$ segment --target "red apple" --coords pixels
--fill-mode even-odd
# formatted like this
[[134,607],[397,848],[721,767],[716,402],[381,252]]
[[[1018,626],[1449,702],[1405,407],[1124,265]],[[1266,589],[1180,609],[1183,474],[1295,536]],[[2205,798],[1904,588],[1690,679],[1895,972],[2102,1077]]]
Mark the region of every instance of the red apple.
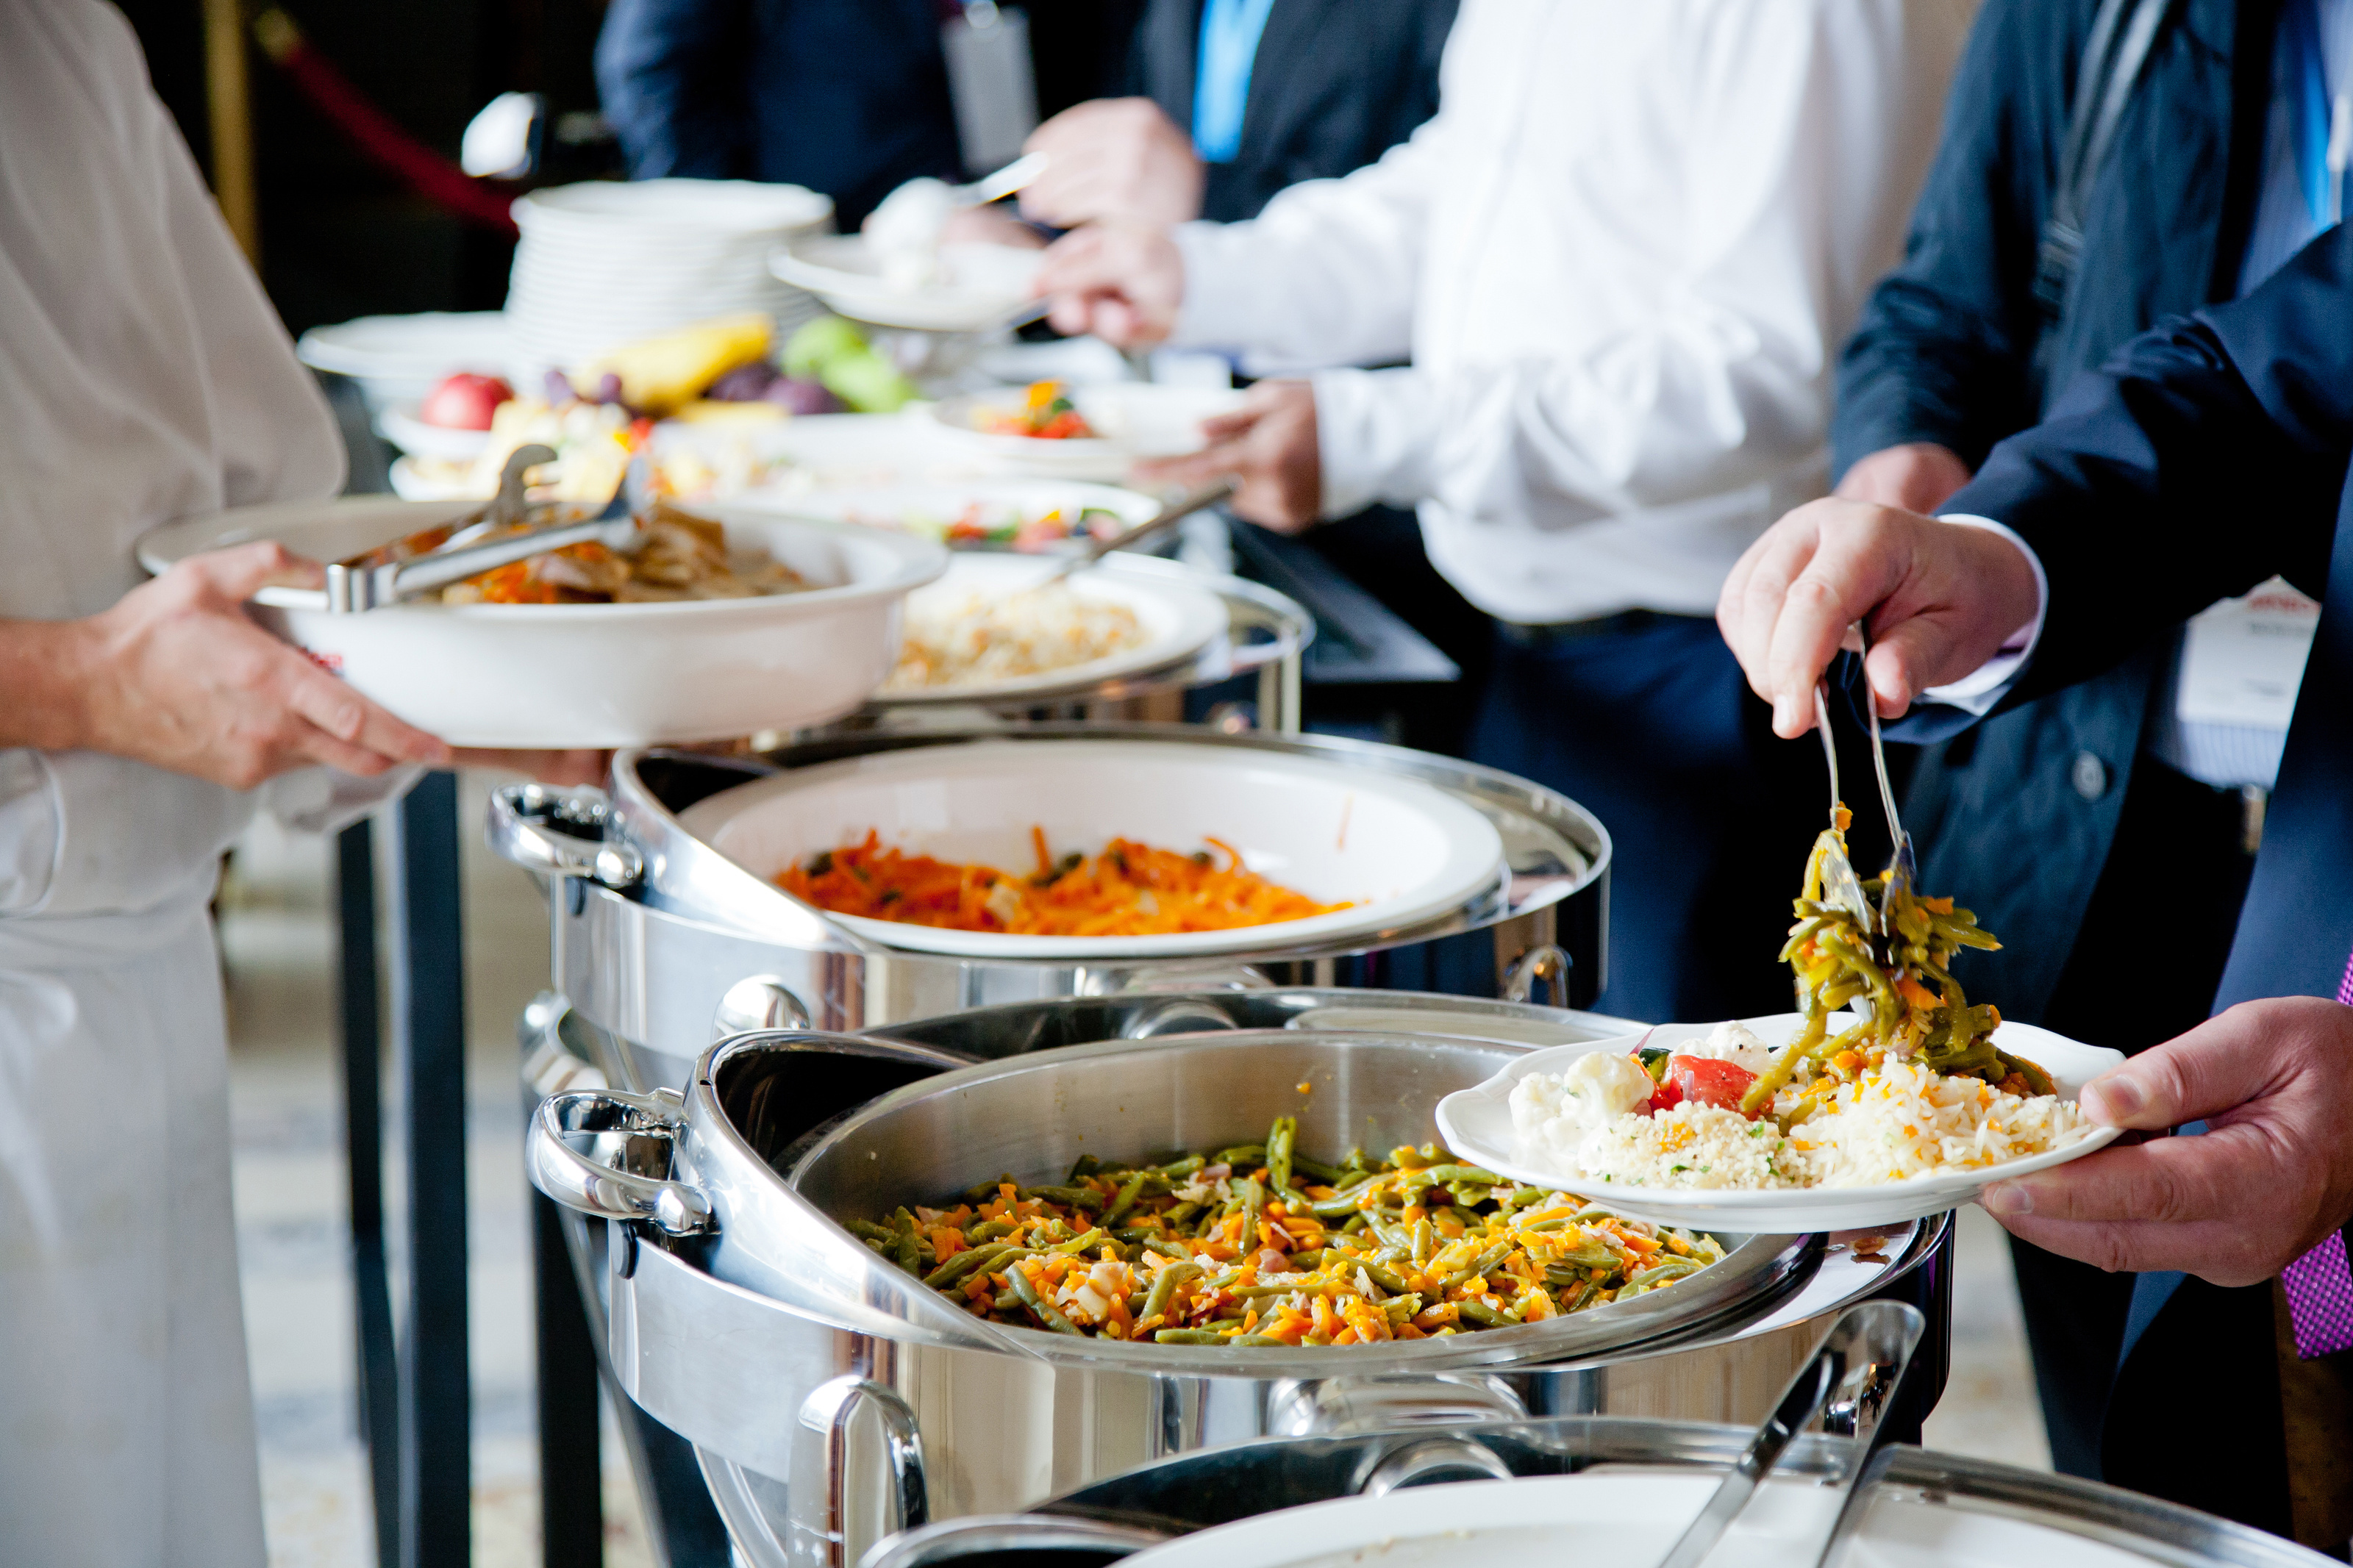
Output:
[[448,428],[487,431],[491,428],[495,408],[515,396],[511,385],[501,378],[471,373],[457,373],[443,379],[422,401],[418,417],[423,424]]

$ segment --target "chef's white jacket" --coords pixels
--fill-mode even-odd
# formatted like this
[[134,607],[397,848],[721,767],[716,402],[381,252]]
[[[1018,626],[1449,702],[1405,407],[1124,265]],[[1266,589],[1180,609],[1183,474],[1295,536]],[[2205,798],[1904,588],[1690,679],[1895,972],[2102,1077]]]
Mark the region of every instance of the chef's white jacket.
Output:
[[[265,1556],[229,1188],[227,1078],[218,962],[206,910],[221,853],[255,808],[251,797],[108,754],[0,750],[0,1340],[8,1362],[0,1394],[0,1563],[99,1568],[259,1568]],[[151,90],[135,37],[119,12],[94,0],[0,2],[0,617],[63,619],[100,611],[141,581],[132,542],[160,522],[237,503],[328,497],[340,486],[343,452],[327,407],[224,226],[180,136]]]
[[1705,616],[1737,554],[1783,510],[1823,492],[1832,362],[1870,288],[1899,255],[1904,228],[1938,136],[1946,85],[1968,29],[1969,0],[1464,0],[1442,63],[1440,110],[1408,142],[1355,174],[1289,188],[1251,222],[1180,227],[1186,290],[1175,343],[1240,353],[1250,370],[1411,362],[1403,369],[1324,369],[1314,374],[1327,517],[1377,501],[1418,506],[1431,559],[1476,605],[1509,621],[1549,624],[1639,608]]

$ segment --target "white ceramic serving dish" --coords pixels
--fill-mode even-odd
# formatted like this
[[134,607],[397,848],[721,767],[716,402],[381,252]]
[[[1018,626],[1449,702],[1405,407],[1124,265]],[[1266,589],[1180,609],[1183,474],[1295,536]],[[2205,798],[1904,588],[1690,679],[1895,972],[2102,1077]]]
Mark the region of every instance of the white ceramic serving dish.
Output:
[[1071,386],[1071,398],[1076,409],[1102,436],[1053,440],[981,429],[982,419],[990,413],[1018,413],[1026,390],[1018,387],[946,397],[932,406],[932,417],[958,447],[1033,472],[1116,479],[1140,459],[1190,454],[1204,447],[1201,421],[1240,406],[1244,395],[1235,390],[1126,382]]
[[[1108,682],[1155,670],[1193,656],[1229,630],[1229,617],[1223,600],[1206,588],[1124,574],[1109,562],[1103,567],[1072,573],[1063,582],[1072,595],[1083,600],[1124,606],[1136,617],[1145,637],[1138,646],[1102,658],[1019,678],[891,690],[880,694],[877,700],[895,705],[1012,701],[1086,683]],[[1051,559],[997,552],[956,552],[943,578],[909,595],[911,614],[931,603],[955,605],[977,595],[992,600],[1008,597],[1044,581],[1054,569]]]
[[[1184,1535],[1122,1560],[1125,1568],[1460,1568],[1466,1563],[1620,1563],[1629,1568],[1655,1563],[1716,1489],[1719,1475],[1599,1466],[1578,1474],[1401,1487],[1381,1496],[1352,1498],[1282,1510]],[[1944,1505],[1942,1499],[1887,1491],[1871,1500],[1834,1561],[1852,1568],[2142,1568],[2151,1557],[2026,1517]],[[1791,1568],[1811,1563],[1836,1514],[1840,1494],[1810,1481],[1767,1479],[1705,1560],[1710,1568]]]
[[[1520,1159],[1508,1100],[1517,1081],[1534,1073],[1559,1073],[1579,1057],[1600,1050],[1623,1054],[1641,1047],[1677,1049],[1706,1040],[1715,1025],[1668,1025],[1620,1037],[1561,1046],[1523,1056],[1491,1079],[1442,1099],[1436,1112],[1440,1131],[1456,1156],[1507,1176],[1602,1201],[1630,1217],[1702,1228],[1799,1234],[1890,1224],[1945,1211],[1972,1201],[1990,1183],[2042,1170],[2087,1155],[2116,1139],[2117,1129],[2094,1128],[2086,1138],[2063,1149],[1978,1171],[1919,1176],[1878,1185],[1746,1191],[1659,1189],[1566,1175]],[[2073,1100],[2085,1083],[2125,1060],[2120,1051],[2084,1045],[2032,1026],[2005,1021],[1992,1037],[2000,1048],[2042,1066],[2063,1098]],[[1799,1014],[1787,1013],[1741,1021],[1776,1048],[1793,1037],[1803,1023]]]
[[1194,956],[1323,943],[1408,926],[1501,887],[1506,869],[1496,829],[1472,806],[1425,784],[1314,759],[1155,742],[1071,740],[917,748],[803,769],[721,793],[681,814],[687,829],[765,880],[818,852],[857,843],[872,828],[886,845],[954,862],[980,862],[1017,875],[1035,866],[1031,826],[1043,826],[1053,853],[1098,852],[1114,836],[1191,852],[1213,836],[1238,848],[1250,869],[1320,901],[1355,900],[1356,907],[1304,920],[1226,931],[1115,938],[1053,937],[966,931],[835,916],[863,938],[902,949],[999,960]]
[[839,315],[874,325],[935,331],[982,331],[1003,326],[1028,304],[1029,284],[1042,252],[987,244],[948,244],[940,248],[943,281],[918,288],[903,288],[885,279],[862,235],[797,237],[771,253],[770,265],[776,278],[810,292]]
[[[903,597],[945,570],[946,552],[929,542],[835,524],[788,520],[718,506],[694,508],[813,580],[832,585],[806,594],[670,604],[524,605],[409,604],[362,614],[332,615],[319,591],[268,588],[254,602],[259,619],[395,714],[455,745],[533,748],[611,747],[722,739],[823,723],[860,708],[895,665]],[[266,538],[312,559],[334,561],[470,513],[478,502],[414,503],[377,497],[248,508],[181,521],[148,533],[138,545],[141,564],[156,573],[202,551]]]
[[437,312],[365,317],[310,329],[297,341],[297,357],[311,367],[357,380],[371,411],[378,413],[398,403],[415,403],[448,374],[460,371],[508,374],[513,354],[512,332],[504,312]]
[[401,403],[385,408],[378,413],[375,421],[378,433],[404,454],[450,462],[471,463],[479,458],[491,437],[489,430],[461,429],[428,424],[417,416],[416,403]]

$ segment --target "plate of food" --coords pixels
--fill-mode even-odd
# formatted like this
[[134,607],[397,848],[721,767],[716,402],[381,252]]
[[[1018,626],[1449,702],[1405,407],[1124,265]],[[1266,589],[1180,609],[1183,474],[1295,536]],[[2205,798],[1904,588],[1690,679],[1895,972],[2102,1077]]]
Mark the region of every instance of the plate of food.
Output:
[[876,696],[891,705],[1014,700],[1141,675],[1192,657],[1229,629],[1225,603],[1207,588],[1124,574],[1113,563],[1050,581],[1048,564],[1011,554],[956,554],[942,579],[909,595],[899,666]]
[[1198,956],[1328,943],[1406,928],[1500,892],[1506,873],[1501,838],[1492,822],[1465,802],[1426,784],[1319,760],[1174,743],[1054,739],[919,748],[803,768],[718,794],[681,814],[686,829],[761,878],[835,917],[863,939],[900,949],[1003,960]]
[[1202,421],[1239,407],[1244,395],[1230,389],[1125,382],[1078,384],[1050,379],[1003,391],[958,395],[933,405],[932,418],[960,445],[1006,462],[1039,471],[1116,479],[1138,459],[1185,455],[1203,448]]
[[[590,543],[537,556],[442,589],[439,596],[363,613],[331,614],[320,590],[272,586],[255,597],[256,618],[396,714],[456,745],[575,749],[712,740],[825,722],[860,708],[895,667],[902,600],[945,569],[946,553],[930,541],[757,512],[659,505],[642,516],[638,536],[618,551]],[[375,497],[243,508],[174,522],[142,538],[139,561],[157,574],[192,554],[257,540],[274,540],[311,560],[398,559],[436,548],[479,511],[474,502],[417,503]]]
[[1862,909],[1842,906],[1825,889],[1826,870],[1844,861],[1843,836],[1833,827],[1817,840],[1783,957],[1793,966],[1804,1011],[1710,1025],[1676,1025],[1531,1053],[1485,1082],[1447,1097],[1437,1110],[1440,1127],[1462,1157],[1523,1181],[1546,1180],[1641,1218],[1687,1225],[1809,1232],[1896,1223],[1969,1203],[1989,1184],[2080,1158],[2113,1142],[2118,1131],[2089,1123],[2075,1103],[2083,1085],[2125,1060],[2120,1053],[2002,1019],[1994,1006],[1971,1004],[1950,971],[1959,951],[1998,945],[1967,910],[1878,877],[1861,883]]
[[864,234],[798,237],[771,255],[771,269],[779,279],[810,292],[838,315],[875,325],[933,331],[982,331],[1004,326],[1028,305],[1029,286],[1042,252],[984,243],[941,243],[920,269],[886,258]]
[[738,498],[744,507],[769,507],[783,514],[833,521],[903,532],[934,541],[956,552],[1050,553],[1078,542],[1112,536],[1156,517],[1163,503],[1143,492],[1086,482],[999,479],[871,483],[818,483],[804,488],[773,487]]

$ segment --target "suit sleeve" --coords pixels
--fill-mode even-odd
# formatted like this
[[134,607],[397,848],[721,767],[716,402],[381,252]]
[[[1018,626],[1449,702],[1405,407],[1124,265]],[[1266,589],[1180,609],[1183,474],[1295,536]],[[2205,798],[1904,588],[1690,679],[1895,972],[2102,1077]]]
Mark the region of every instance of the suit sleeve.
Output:
[[1997,447],[1978,479],[1947,503],[1949,511],[1990,517],[2010,526],[2041,557],[2051,589],[2044,628],[2032,664],[2003,704],[2010,707],[2114,667],[2148,640],[2223,596],[2239,595],[2276,573],[2311,592],[2322,591],[2353,437],[2353,334],[2346,326],[2353,294],[2353,228],[2340,226],[2323,235],[2257,291],[2238,301],[2167,322],[2128,343],[2100,371],[2077,380],[2041,425]]
[[1975,469],[2001,436],[2033,423],[2036,399],[2030,363],[2041,326],[2033,289],[2039,227],[2047,205],[2048,155],[2063,132],[2066,105],[2051,100],[2050,87],[2060,79],[2045,61],[2081,51],[2073,13],[2084,8],[2046,0],[1987,0],[1950,89],[1942,142],[1915,212],[1903,262],[1874,289],[1840,360],[1831,439],[1834,474],[1876,450],[1905,443],[1928,442],[1947,447]]

